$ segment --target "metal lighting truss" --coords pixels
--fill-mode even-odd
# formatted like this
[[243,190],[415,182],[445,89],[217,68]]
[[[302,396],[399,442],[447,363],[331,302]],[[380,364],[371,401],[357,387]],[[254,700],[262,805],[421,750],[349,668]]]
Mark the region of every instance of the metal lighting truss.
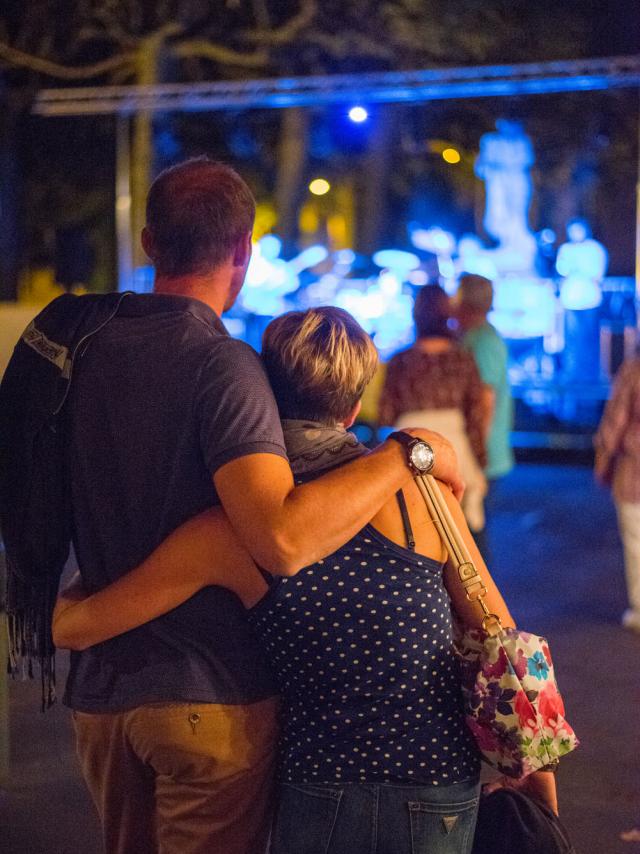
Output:
[[279,108],[363,102],[414,103],[432,100],[489,97],[599,90],[640,86],[640,56],[569,60],[509,65],[468,67],[412,71],[384,72],[218,82],[44,89],[39,92],[32,109],[37,115],[64,116],[94,114],[113,114],[126,115],[138,112],[190,112],[245,108]]
[[[119,250],[120,266],[127,269],[130,250],[130,235],[125,240],[120,237],[128,230],[128,176],[129,166],[128,117],[139,112],[197,112],[244,108],[280,108],[352,103],[417,103],[437,100],[541,94],[640,87],[640,55],[621,57],[553,61],[534,63],[421,70],[197,83],[61,88],[40,90],[35,100],[32,112],[44,116],[78,116],[94,114],[110,114],[118,116],[117,153],[117,195],[119,208]],[[640,296],[640,158],[638,168],[636,232],[636,290]],[[121,270],[121,285],[128,280],[126,270]]]

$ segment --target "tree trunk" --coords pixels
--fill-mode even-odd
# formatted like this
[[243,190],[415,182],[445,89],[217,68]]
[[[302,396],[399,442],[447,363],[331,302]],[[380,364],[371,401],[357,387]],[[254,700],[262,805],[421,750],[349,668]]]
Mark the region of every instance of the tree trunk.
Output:
[[[153,173],[154,157],[153,130],[153,113],[146,111],[140,111],[134,115],[130,166],[132,251],[134,269],[147,264],[148,260],[141,246],[140,235],[145,223],[145,212],[146,200]],[[165,32],[158,32],[147,38],[141,43],[136,56],[136,85],[153,85],[159,82],[161,53],[164,47]]]
[[278,233],[282,240],[285,254],[293,253],[298,233],[298,215],[305,189],[305,170],[307,158],[310,118],[309,111],[302,108],[287,108],[283,110],[278,151],[278,160],[275,193],[276,208],[278,216]]
[[389,105],[381,105],[377,110],[367,153],[364,159],[362,174],[358,216],[357,232],[358,236],[357,249],[364,254],[371,255],[380,248],[386,218],[388,203],[388,177],[391,158],[391,146],[393,131],[392,123],[395,119],[393,107]]
[[147,112],[137,114],[134,120],[131,156],[131,209],[132,253],[134,269],[149,263],[141,246],[140,237],[145,221],[145,206],[152,172],[153,150],[153,137],[152,116]]
[[19,220],[20,177],[18,163],[17,140],[19,118],[7,103],[3,104],[4,119],[0,126],[0,301],[14,301],[17,295],[20,266],[21,244],[21,231]]

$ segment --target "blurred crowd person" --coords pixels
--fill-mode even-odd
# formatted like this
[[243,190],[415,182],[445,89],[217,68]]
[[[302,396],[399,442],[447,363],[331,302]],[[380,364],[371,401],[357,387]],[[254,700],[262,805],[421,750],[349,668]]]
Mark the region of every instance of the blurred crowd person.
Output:
[[629,608],[622,615],[622,626],[640,634],[640,356],[637,352],[634,357],[626,359],[621,366],[615,378],[612,394],[605,408],[595,439],[595,476],[601,484],[611,489],[617,513],[618,524],[623,547],[625,573]]
[[[463,274],[460,278],[458,288],[453,300],[453,309],[461,334],[461,346],[473,355],[483,384],[484,392],[483,422],[486,438],[487,462],[485,470],[487,481],[487,492],[485,500],[485,513],[488,519],[492,515],[497,498],[497,486],[500,480],[514,468],[514,457],[510,437],[513,426],[513,401],[508,376],[508,353],[506,344],[488,318],[493,302],[493,284],[488,278],[474,274]],[[489,554],[489,545],[485,534],[479,544],[486,561]]]
[[505,342],[487,318],[493,304],[493,287],[490,279],[474,274],[463,274],[460,278],[458,289],[453,300],[455,317],[462,333],[461,346],[473,355],[484,386],[484,421],[487,432],[487,463],[485,473],[490,482],[508,474],[514,466],[514,457],[510,442],[510,432],[513,426],[513,401],[507,373],[508,354]]
[[[513,469],[514,457],[509,435],[513,426],[513,401],[507,372],[508,354],[505,342],[487,319],[493,303],[493,286],[490,280],[480,275],[463,273],[456,293],[452,299],[438,285],[427,285],[418,292],[414,306],[416,340],[413,346],[392,356],[387,364],[378,405],[378,421],[381,426],[416,424],[428,426],[447,437],[456,449],[467,488],[463,501],[464,516],[486,561],[490,552],[485,521],[494,509],[498,481]],[[451,324],[452,318],[457,326],[457,335]]]
[[413,311],[416,339],[411,347],[395,354],[388,362],[379,403],[379,423],[401,429],[407,426],[428,426],[448,438],[455,448],[466,488],[462,503],[464,515],[475,538],[482,538],[485,525],[483,501],[487,486],[483,470],[487,462],[485,439],[487,419],[485,393],[473,356],[461,347],[450,324],[451,306],[447,293],[438,285],[426,285],[417,293]]

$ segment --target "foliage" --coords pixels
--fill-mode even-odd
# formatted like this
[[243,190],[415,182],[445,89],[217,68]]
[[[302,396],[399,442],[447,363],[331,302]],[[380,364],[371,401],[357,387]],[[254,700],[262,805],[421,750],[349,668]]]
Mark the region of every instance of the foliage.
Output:
[[578,55],[585,42],[585,16],[578,14],[576,0],[551,8],[548,2],[458,0],[447,5],[438,0],[287,0],[228,0],[214,4],[200,0],[30,0],[30,14],[25,17],[23,3],[9,0],[0,15],[0,57],[9,64],[70,81],[109,76],[122,83],[136,79],[142,54],[160,44],[174,64],[171,77],[177,80],[241,73],[255,75],[289,72],[304,73],[388,68],[417,68],[426,66],[538,60]]
[[[62,0],[29,0],[29,15],[24,15],[24,0],[5,0],[0,11],[0,71],[23,107],[38,86],[204,80],[300,74],[407,69],[470,64],[508,63],[577,57],[591,53],[590,33],[598,16],[606,14],[605,0],[565,0],[560,4],[546,0],[454,0],[310,0]],[[618,127],[623,110],[612,106],[605,127],[582,121],[580,96],[555,98],[552,124],[561,130],[559,143],[550,128],[541,100],[503,102],[479,101],[386,110],[392,116],[393,132],[384,143],[402,155],[393,162],[392,200],[399,212],[413,187],[428,185],[460,210],[471,211],[478,194],[471,167],[478,136],[491,127],[498,110],[509,107],[525,117],[542,145],[540,177],[542,200],[551,195],[560,180],[571,183],[584,160],[594,156],[593,139],[607,135],[609,126]],[[281,187],[288,163],[277,163],[290,148],[277,140],[280,115],[275,112],[200,118],[197,124],[187,117],[159,120],[198,150],[211,138],[241,154],[263,193],[275,188],[280,199],[292,193],[293,180]],[[38,231],[67,219],[70,206],[79,218],[82,183],[67,166],[62,145],[55,161],[57,193],[37,185],[50,177],[38,159],[25,207]],[[312,167],[330,156],[338,172],[351,171],[361,154],[343,149],[344,134],[333,133],[321,109],[305,124]],[[424,141],[435,136],[453,140],[466,154],[460,169],[444,171],[439,159],[424,155]],[[135,195],[142,197],[152,162],[150,120],[138,122],[140,142],[133,150],[139,165]],[[626,162],[631,148],[624,131],[616,131],[599,152],[612,175],[620,158]],[[95,223],[98,210],[110,222],[112,199],[110,170],[100,169],[105,183],[94,183],[102,202],[94,196],[89,220]],[[46,130],[30,121],[27,133],[66,134],[50,123]],[[30,153],[43,149],[28,138],[24,140]],[[106,131],[103,124],[89,126],[103,138]],[[576,139],[580,126],[591,141]],[[78,155],[70,144],[69,162]],[[309,164],[298,162],[301,176]],[[35,203],[46,194],[47,206]],[[380,217],[384,206],[372,204]],[[304,123],[289,122],[300,130]]]

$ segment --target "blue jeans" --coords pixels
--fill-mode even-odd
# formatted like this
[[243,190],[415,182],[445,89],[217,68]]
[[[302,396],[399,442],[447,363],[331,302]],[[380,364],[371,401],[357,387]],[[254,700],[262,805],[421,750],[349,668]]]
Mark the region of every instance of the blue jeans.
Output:
[[445,787],[420,787],[383,784],[285,784],[280,787],[279,800],[271,844],[271,854],[467,854],[471,851],[477,814],[480,785],[476,780]]

